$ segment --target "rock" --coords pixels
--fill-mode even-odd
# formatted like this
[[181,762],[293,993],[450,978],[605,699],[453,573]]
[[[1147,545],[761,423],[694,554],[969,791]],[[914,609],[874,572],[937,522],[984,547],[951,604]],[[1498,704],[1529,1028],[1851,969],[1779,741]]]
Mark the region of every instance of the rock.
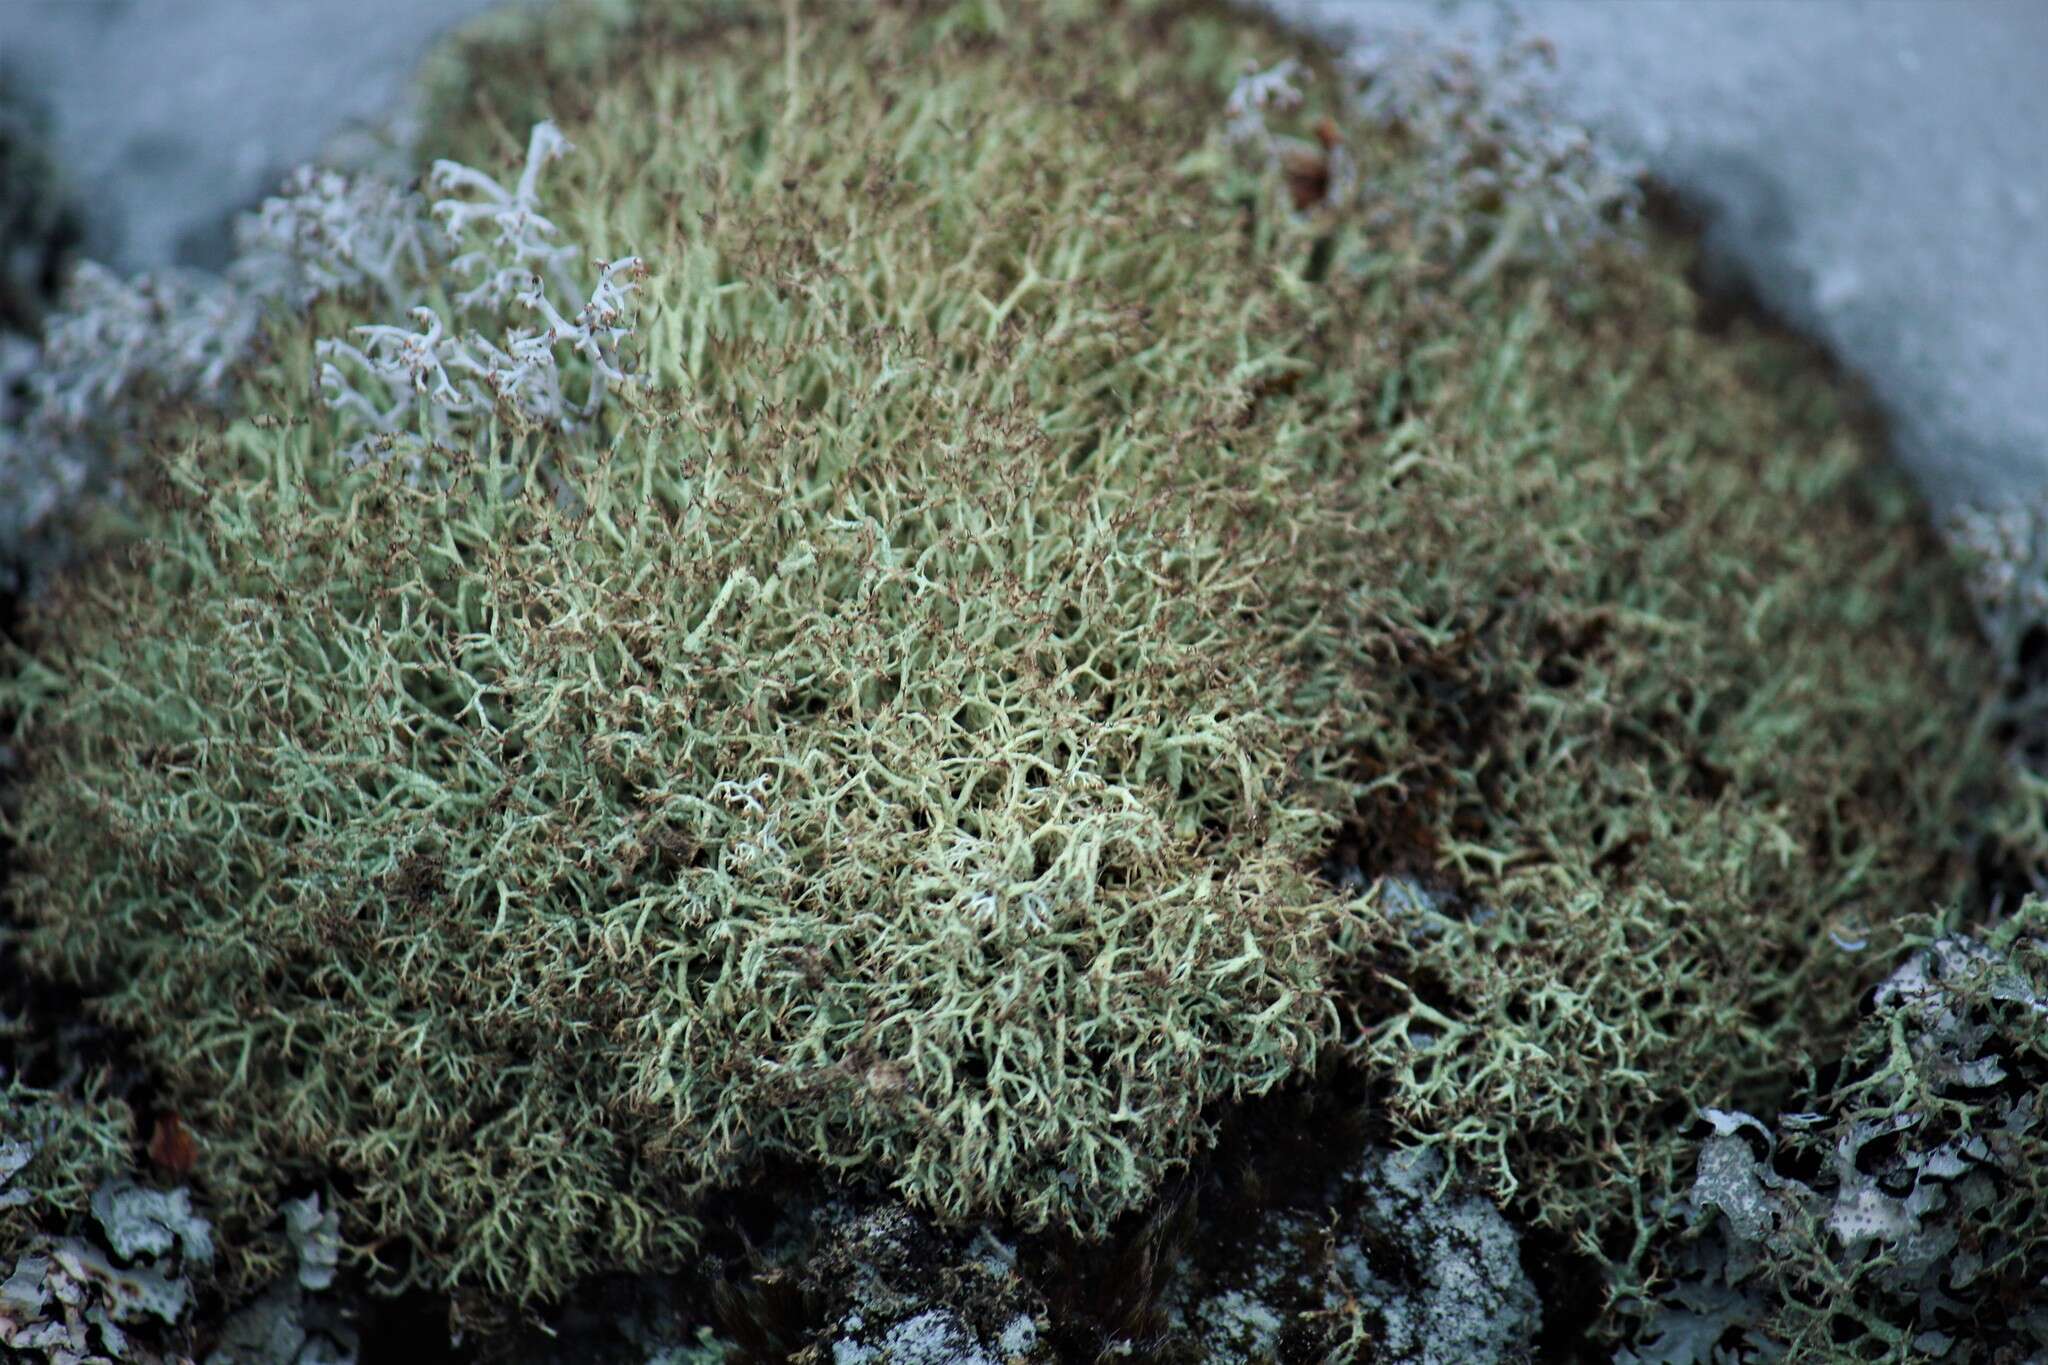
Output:
[[112,0],[80,0],[76,3],[11,5],[0,8],[0,71],[49,108],[51,155],[87,202],[84,254],[124,273],[174,264],[219,267],[230,257],[230,217],[273,190],[286,170],[320,155],[350,126],[381,125],[398,112],[410,75],[435,37],[503,0],[359,0],[349,5],[277,5],[258,0],[217,0],[171,5]]
[[1448,1365],[1468,1361],[1510,1362],[1531,1359],[1543,1309],[1536,1290],[1520,1266],[1520,1236],[1489,1201],[1455,1185],[1439,1192],[1444,1162],[1435,1152],[1367,1149],[1330,1187],[1319,1207],[1277,1207],[1265,1213],[1228,1262],[1209,1265],[1171,1291],[1172,1316],[1199,1348],[1191,1359],[1246,1363],[1299,1359],[1356,1359],[1380,1365]]

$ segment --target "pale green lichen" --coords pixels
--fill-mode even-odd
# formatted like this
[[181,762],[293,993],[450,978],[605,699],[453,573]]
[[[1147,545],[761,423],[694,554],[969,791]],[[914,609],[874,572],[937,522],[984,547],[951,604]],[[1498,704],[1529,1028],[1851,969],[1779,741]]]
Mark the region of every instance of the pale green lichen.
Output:
[[[20,828],[84,821],[106,831],[107,860],[40,859],[16,883],[49,964],[118,984],[102,1005],[196,1093],[186,1120],[218,1131],[209,1171],[260,1189],[281,1154],[332,1162],[361,1182],[351,1209],[445,1256],[434,1272],[521,1297],[551,1292],[580,1266],[682,1254],[693,1232],[681,1192],[731,1180],[776,1150],[881,1173],[931,1208],[1101,1228],[1198,1144],[1208,1103],[1264,1090],[1310,1064],[1335,1033],[1331,961],[1367,930],[1312,877],[1338,775],[1336,693],[1303,684],[1297,639],[1317,627],[1338,545],[1308,488],[1277,483],[1273,451],[1313,436],[1251,409],[1252,387],[1301,343],[1255,257],[1189,292],[1160,286],[1209,274],[1224,204],[1190,215],[1154,172],[1185,149],[1171,117],[1206,86],[1141,87],[1142,63],[1100,115],[1010,98],[1004,66],[911,25],[880,25],[924,54],[913,78],[826,24],[801,75],[799,116],[742,63],[629,65],[600,97],[583,154],[561,165],[586,242],[671,241],[646,289],[645,402],[568,446],[483,427],[470,450],[425,445],[417,489],[338,459],[331,415],[302,409],[290,328],[275,341],[293,378],[251,388],[249,406],[289,414],[193,441],[164,468],[169,502],[206,490],[200,515],[156,521],[142,568],[79,590],[69,643],[23,668],[15,692],[31,748],[72,735],[81,763],[49,766]],[[588,512],[574,520],[508,490],[502,475],[551,452]],[[720,41],[780,71],[776,46],[737,26]],[[74,669],[121,680],[87,694],[64,685]],[[90,618],[160,625],[96,635]],[[179,952],[149,948],[176,917]]]
[[128,1171],[135,1139],[134,1119],[127,1103],[104,1096],[104,1075],[83,1078],[76,1095],[30,1086],[13,1077],[0,1081],[0,1245],[23,1244],[40,1228],[59,1228],[87,1213],[94,1189]]
[[[1844,1017],[1873,961],[1831,941],[1853,927],[1884,949],[1893,907],[1953,896],[1969,873],[1963,814],[2000,787],[1967,607],[1900,489],[1874,477],[1831,391],[1768,338],[1705,338],[1676,252],[1594,255],[1569,282],[1503,257],[1477,276],[1455,235],[1287,196],[1232,154],[1217,113],[1246,60],[1271,65],[1271,40],[1237,19],[1068,3],[849,12],[675,1],[590,25],[568,11],[473,57],[474,83],[435,118],[436,151],[469,166],[516,165],[532,124],[553,116],[578,150],[548,172],[549,216],[600,259],[644,255],[632,387],[564,430],[479,405],[417,430],[405,474],[344,458],[358,431],[306,391],[317,342],[397,320],[382,284],[274,321],[221,426],[163,407],[134,540],[56,595],[4,690],[31,770],[9,825],[25,856],[12,890],[36,965],[90,987],[104,1016],[134,1030],[208,1152],[202,1176],[240,1228],[266,1226],[292,1179],[345,1175],[349,1244],[387,1278],[531,1302],[589,1272],[685,1262],[702,1194],[785,1156],[888,1185],[935,1215],[1099,1235],[1203,1149],[1219,1111],[1343,1057],[1371,1065],[1398,1135],[1628,1277],[1645,1273],[1644,1189],[1675,1186],[1687,1150],[1674,1115],[1767,1092]],[[1415,166],[1399,137],[1346,121],[1341,137],[1362,181]],[[1335,844],[1365,893],[1337,893],[1315,874]],[[469,279],[412,282],[438,317]]]

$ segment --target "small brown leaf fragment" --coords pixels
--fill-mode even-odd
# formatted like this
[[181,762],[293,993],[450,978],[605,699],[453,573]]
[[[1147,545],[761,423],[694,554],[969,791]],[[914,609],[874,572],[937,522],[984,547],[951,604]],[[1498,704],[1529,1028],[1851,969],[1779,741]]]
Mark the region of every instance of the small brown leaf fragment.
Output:
[[1318,121],[1314,131],[1320,151],[1302,147],[1281,153],[1281,166],[1289,188],[1293,206],[1298,211],[1304,211],[1327,200],[1332,186],[1333,157],[1342,141],[1334,120],[1326,116]]
[[167,1112],[159,1116],[155,1124],[148,1150],[151,1160],[161,1168],[178,1175],[190,1174],[198,1160],[198,1145],[176,1113]]
[[1328,190],[1329,179],[1327,159],[1323,156],[1305,152],[1289,152],[1282,155],[1282,168],[1286,178],[1293,207],[1298,211],[1303,211],[1322,201]]

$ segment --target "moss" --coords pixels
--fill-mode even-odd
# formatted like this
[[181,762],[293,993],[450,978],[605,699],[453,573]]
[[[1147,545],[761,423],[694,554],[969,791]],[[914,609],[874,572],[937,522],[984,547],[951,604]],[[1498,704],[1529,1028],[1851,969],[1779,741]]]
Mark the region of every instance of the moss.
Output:
[[[1645,1184],[1672,1180],[1688,1106],[1771,1086],[1867,983],[1829,926],[1886,937],[1895,908],[1955,893],[1968,869],[1962,815],[1997,787],[1968,612],[1900,490],[1875,476],[1824,384],[1768,338],[1702,336],[1676,248],[1606,251],[1575,272],[1508,264],[1454,297],[1460,261],[1392,215],[1297,214],[1222,144],[1218,110],[1243,62],[1276,56],[1267,31],[1214,15],[1074,4],[777,10],[677,2],[469,55],[481,78],[437,120],[438,154],[515,165],[530,117],[552,115],[579,148],[549,183],[564,234],[602,257],[643,254],[638,397],[568,434],[483,421],[405,476],[337,458],[344,435],[304,389],[314,341],[366,320],[370,300],[344,297],[277,324],[225,427],[160,415],[162,453],[137,543],[79,578],[42,618],[5,691],[31,771],[10,827],[27,856],[12,888],[39,968],[92,986],[107,1019],[137,1031],[204,1147],[203,1179],[244,1228],[268,1221],[292,1172],[341,1172],[352,1246],[400,1279],[517,1300],[554,1296],[575,1275],[686,1259],[698,1196],[784,1155],[889,1184],[928,1212],[1099,1234],[1203,1147],[1218,1111],[1345,1054],[1375,1067],[1396,1129],[1610,1261],[1633,1263]],[[1333,845],[1430,893],[1340,895],[1315,875]],[[1347,124],[1364,184],[1399,183],[1400,141]],[[538,490],[544,469],[574,486],[576,512]]]

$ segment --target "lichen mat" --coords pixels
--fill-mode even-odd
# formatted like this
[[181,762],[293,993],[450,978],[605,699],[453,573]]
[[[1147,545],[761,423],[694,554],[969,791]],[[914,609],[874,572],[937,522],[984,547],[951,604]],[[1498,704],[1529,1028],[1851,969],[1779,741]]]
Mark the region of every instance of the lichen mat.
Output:
[[[707,1235],[702,1202],[777,1161],[885,1187],[936,1219],[1099,1238],[1203,1158],[1222,1113],[1341,1070],[1366,1078],[1383,1128],[1631,1286],[1656,1269],[1642,1192],[1684,1188],[1694,1109],[1784,1092],[1806,1056],[1835,1049],[1922,910],[1963,894],[1986,808],[2015,800],[1982,713],[1990,673],[1957,574],[1808,359],[1744,324],[1706,335],[1676,245],[1628,229],[1590,242],[1522,233],[1550,215],[1443,168],[1513,129],[1383,124],[1352,113],[1328,71],[1293,100],[1259,95],[1256,137],[1222,111],[1246,69],[1275,70],[1276,35],[1227,14],[1065,4],[790,10],[678,2],[547,14],[459,50],[417,194],[305,178],[270,217],[305,303],[267,312],[216,413],[138,388],[133,506],[98,529],[107,549],[35,612],[4,688],[27,770],[8,820],[26,957],[132,1035],[198,1145],[191,1181],[221,1213],[221,1282],[248,1288],[280,1263],[262,1233],[305,1181],[340,1177],[346,1268],[499,1306],[550,1302],[587,1275],[686,1264]],[[378,257],[337,252],[334,215]]]

